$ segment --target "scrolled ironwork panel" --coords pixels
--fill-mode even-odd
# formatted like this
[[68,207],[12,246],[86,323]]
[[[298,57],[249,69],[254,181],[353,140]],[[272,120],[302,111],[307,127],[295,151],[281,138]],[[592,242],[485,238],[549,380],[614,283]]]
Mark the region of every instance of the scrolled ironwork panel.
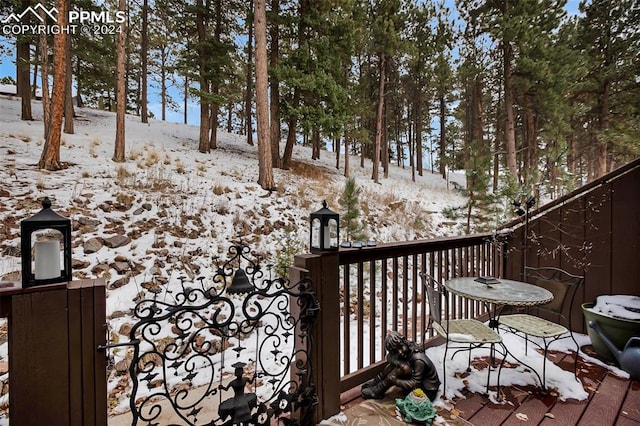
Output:
[[[312,410],[317,401],[315,386],[311,379],[312,361],[310,357],[312,342],[310,331],[320,308],[308,278],[293,284],[282,278],[272,276],[270,268],[263,269],[259,261],[253,259],[248,246],[238,242],[228,250],[229,259],[217,267],[217,272],[208,280],[202,277],[190,283],[183,276],[178,283],[155,292],[151,298],[139,301],[132,312],[136,321],[129,334],[133,355],[129,369],[132,385],[129,403],[133,416],[132,424],[160,425],[165,423],[192,425],[275,424],[300,425],[311,424]],[[235,275],[241,267],[243,272],[236,281]]]

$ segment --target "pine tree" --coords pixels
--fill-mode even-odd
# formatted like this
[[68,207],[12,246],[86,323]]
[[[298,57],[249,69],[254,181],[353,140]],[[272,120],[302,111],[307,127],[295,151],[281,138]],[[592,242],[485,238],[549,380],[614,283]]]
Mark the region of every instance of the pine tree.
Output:
[[[603,175],[617,163],[634,158],[640,151],[638,140],[638,118],[640,111],[638,100],[640,90],[638,84],[639,66],[638,55],[640,47],[640,17],[637,0],[622,0],[614,2],[603,0],[594,0],[588,3],[581,2],[581,9],[585,14],[579,23],[576,49],[586,52],[588,73],[580,91],[584,104],[588,110],[585,121],[590,131],[589,144],[596,148],[590,152],[590,164],[595,164],[590,177],[595,178]],[[636,142],[626,143],[629,139]]]
[[365,238],[362,224],[359,220],[360,214],[359,201],[359,197],[361,193],[361,188],[356,185],[355,178],[352,177],[347,179],[341,196],[339,199],[340,206],[342,207],[341,218],[341,226],[345,229],[347,241],[357,241]]

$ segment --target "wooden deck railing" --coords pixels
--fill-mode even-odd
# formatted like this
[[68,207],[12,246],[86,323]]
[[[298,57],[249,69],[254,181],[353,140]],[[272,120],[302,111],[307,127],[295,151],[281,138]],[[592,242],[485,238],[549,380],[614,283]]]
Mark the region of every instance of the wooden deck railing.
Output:
[[[419,275],[423,270],[441,281],[456,276],[481,275],[501,275],[502,265],[501,245],[496,242],[492,234],[480,234],[467,237],[438,239],[381,245],[367,248],[340,250],[339,255],[340,274],[341,350],[341,391],[349,389],[375,373],[375,366],[385,358],[384,339],[389,330],[398,331],[415,342],[422,343],[434,336],[428,328],[428,306]],[[457,299],[452,301],[457,316],[472,318],[485,314],[485,308],[480,304]]]

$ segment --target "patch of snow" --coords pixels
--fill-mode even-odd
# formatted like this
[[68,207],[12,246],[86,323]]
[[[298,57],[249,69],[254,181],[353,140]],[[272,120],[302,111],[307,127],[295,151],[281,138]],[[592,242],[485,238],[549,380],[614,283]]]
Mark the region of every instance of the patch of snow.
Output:
[[629,295],[601,295],[596,298],[596,304],[590,309],[593,311],[602,315],[615,318],[636,321],[640,320],[640,297]]

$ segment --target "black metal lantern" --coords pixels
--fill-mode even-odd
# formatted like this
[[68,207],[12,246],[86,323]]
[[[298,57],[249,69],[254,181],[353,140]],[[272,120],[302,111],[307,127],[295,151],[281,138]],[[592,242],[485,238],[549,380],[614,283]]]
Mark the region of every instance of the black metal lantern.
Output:
[[22,220],[20,225],[21,233],[22,281],[23,288],[70,281],[72,277],[71,256],[71,220],[60,215],[51,210],[51,202],[47,196],[42,203],[42,209],[32,217]]
[[323,208],[311,214],[310,219],[311,226],[310,233],[310,251],[313,253],[338,250],[339,242],[339,215],[331,210],[327,206],[327,202],[323,200]]

